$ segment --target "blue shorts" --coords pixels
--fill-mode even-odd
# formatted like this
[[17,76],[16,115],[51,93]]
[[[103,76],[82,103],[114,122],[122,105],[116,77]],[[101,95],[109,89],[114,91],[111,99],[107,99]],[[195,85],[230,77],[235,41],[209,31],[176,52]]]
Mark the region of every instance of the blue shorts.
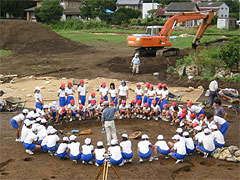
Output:
[[24,147],[28,150],[32,150],[36,149],[36,144],[32,143],[30,144],[26,143],[23,143]]
[[122,155],[123,159],[131,159],[133,156],[133,152],[129,154],[127,153],[123,153],[122,151]]
[[50,111],[52,112],[52,116],[55,117],[56,117],[57,113],[56,111]]
[[142,103],[142,96],[137,96],[136,99],[136,101],[141,100]]
[[229,124],[227,121],[225,123],[221,125],[220,130],[220,131],[224,136],[226,134]]
[[204,109],[200,109],[202,110],[198,113],[197,114],[198,119],[200,114],[204,114]]
[[144,96],[143,103],[147,103],[148,101],[148,96]]
[[47,150],[50,151],[57,151],[57,150],[59,146],[59,144],[54,145],[56,146],[51,147],[47,147]]
[[186,147],[186,150],[187,154],[191,154],[195,151],[195,147],[194,149],[190,149]]
[[108,96],[103,97],[105,98],[101,98],[101,100],[108,101]]
[[123,159],[121,156],[121,159],[117,160],[117,161],[111,158],[110,157],[110,162],[114,165],[118,165],[122,163]]
[[140,158],[145,159],[149,159],[150,158],[152,154],[152,150],[150,149],[149,149],[148,153],[144,154],[139,151],[138,152],[138,156],[139,154]]
[[159,104],[161,103],[158,103],[160,99],[161,98],[157,97],[155,99],[158,105]]
[[170,153],[170,149],[168,150],[163,150],[159,148],[161,147],[157,147],[157,151],[161,154],[166,156]]
[[202,146],[198,146],[200,145],[196,146],[196,148],[200,150],[209,154],[211,154],[214,150],[213,151],[209,151],[207,150]]
[[38,145],[41,145],[42,141],[43,140],[38,140]]
[[66,106],[66,98],[64,97],[59,97],[59,103],[60,107],[62,107]]
[[151,108],[151,106],[153,98],[148,98],[148,101],[147,102]]
[[105,159],[101,160],[95,159],[97,164],[101,166],[104,162]]
[[57,158],[58,156],[61,160],[62,159],[67,156],[67,151],[62,152],[64,153],[57,154]]
[[70,100],[74,100],[74,97],[72,96],[67,96],[66,104],[68,104],[66,105],[70,104]]
[[70,159],[74,160],[78,160],[81,159],[81,153],[82,155],[81,151],[77,156],[73,156],[70,152],[69,158],[70,156]]
[[77,114],[78,116],[78,112],[72,112],[72,116],[75,117],[76,117]]
[[12,126],[12,128],[17,129],[19,128],[19,126],[17,122],[13,119],[11,119],[10,122]]
[[198,141],[197,141],[195,142],[194,143],[195,148],[197,145],[198,147]]
[[[118,99],[115,97],[111,97],[111,101],[112,103],[113,101],[116,106],[118,103]],[[116,98],[116,101],[115,100]],[[115,101],[115,102],[114,102],[114,101]]]
[[44,146],[41,146],[42,149],[45,153],[47,150],[47,145],[42,145]]
[[37,102],[35,104],[36,109],[39,108],[37,109],[43,110],[43,107],[41,103]]
[[178,119],[181,121],[182,121],[183,117],[182,119],[179,115]]
[[215,147],[220,148],[221,148],[226,144],[222,144],[218,143],[215,139],[214,141]]
[[82,161],[88,162],[93,160],[94,156],[93,154],[89,154],[85,155],[87,154],[82,154],[81,157]]
[[81,104],[84,105],[85,105],[86,100],[86,96],[80,96]]
[[186,155],[182,155],[175,152],[173,152],[171,156],[175,158],[175,159],[182,160],[186,157]]
[[167,99],[163,99],[161,103],[160,104],[161,109],[165,109],[163,108],[164,104],[168,104],[168,100]]

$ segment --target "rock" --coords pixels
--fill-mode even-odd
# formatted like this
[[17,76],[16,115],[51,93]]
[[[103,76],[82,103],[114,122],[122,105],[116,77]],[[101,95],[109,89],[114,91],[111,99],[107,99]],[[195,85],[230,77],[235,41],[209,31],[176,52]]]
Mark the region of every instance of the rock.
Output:
[[188,87],[189,90],[193,91],[194,89],[194,87]]
[[198,89],[203,90],[204,89],[203,86],[198,86]]
[[227,156],[226,161],[233,162],[237,162],[237,160],[233,155],[232,157],[228,157]]
[[40,89],[45,89],[45,86],[40,86]]
[[238,151],[240,149],[236,146],[229,146],[228,149],[232,155],[236,152],[234,151]]
[[240,161],[240,157],[237,157],[236,159],[239,163]]
[[16,82],[12,79],[10,82],[10,84],[14,84]]
[[29,79],[33,79],[34,78],[33,74],[32,76],[29,76]]
[[22,89],[20,90],[22,91],[26,91],[26,89],[24,88]]
[[186,68],[186,72],[188,76],[197,76],[198,75],[198,71],[197,66],[193,65],[188,66]]
[[66,80],[66,77],[62,77],[62,80]]
[[218,159],[219,155],[220,156],[221,151],[218,147],[211,155],[214,159]]
[[237,150],[234,154],[234,156],[239,157],[240,157],[240,150]]
[[193,79],[193,76],[188,76],[189,81],[190,80]]
[[46,81],[45,84],[50,84],[50,81]]
[[32,97],[32,94],[27,94],[26,97]]
[[159,74],[160,73],[157,72],[153,73],[153,76],[159,76]]
[[220,153],[219,159],[221,160],[225,160],[229,154],[230,155],[231,155],[230,151],[227,149],[226,149]]
[[178,92],[180,91],[175,89],[174,92]]
[[57,90],[52,89],[48,89],[48,92],[55,92]]

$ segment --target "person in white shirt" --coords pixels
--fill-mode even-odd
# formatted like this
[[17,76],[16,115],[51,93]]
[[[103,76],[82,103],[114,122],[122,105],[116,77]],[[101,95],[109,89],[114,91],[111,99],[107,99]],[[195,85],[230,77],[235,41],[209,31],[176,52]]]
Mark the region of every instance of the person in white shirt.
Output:
[[147,103],[148,102],[148,98],[147,91],[149,90],[150,84],[148,81],[146,84],[145,82],[144,94],[143,103]]
[[27,109],[23,109],[22,113],[16,116],[13,117],[13,119],[12,117],[10,121],[12,128],[16,129],[16,142],[21,142],[20,134],[20,130],[22,127],[22,123],[25,119],[27,115],[29,112]]
[[80,81],[80,85],[78,87],[78,96],[79,104],[85,105],[86,99],[87,89],[84,83],[84,81],[82,78]]
[[172,138],[174,142],[174,144],[172,148],[171,149],[172,153],[170,155],[173,159],[177,160],[176,163],[176,164],[180,162],[183,162],[183,159],[187,156],[186,151],[186,149],[185,142],[180,140],[182,138],[178,135],[174,135]]
[[130,102],[128,106],[127,109],[128,107],[129,117],[134,118],[135,118],[136,114],[137,116],[136,111],[136,101],[134,98],[132,101],[131,99],[131,104]]
[[67,111],[66,107],[62,107],[60,108],[58,114],[59,112],[59,119],[63,120],[67,115]]
[[128,91],[129,89],[127,85],[126,86],[126,81],[124,80],[122,80],[121,84],[118,89],[119,104],[120,105],[124,99],[126,101],[128,97]]
[[33,122],[27,119],[24,121],[24,125],[22,126],[21,135],[21,142],[23,143],[26,137],[31,130],[31,129]]
[[153,100],[152,102],[150,116],[154,118],[152,119],[158,120],[158,116],[159,116],[161,109],[160,111],[160,106],[158,105],[156,100]]
[[120,146],[122,150],[122,154],[124,161],[124,163],[128,162],[131,163],[132,161],[133,154],[132,149],[132,144],[130,140],[128,139],[128,135],[124,133],[123,135],[122,133],[122,143],[121,141]]
[[136,104],[136,109],[135,107],[136,110],[137,118],[142,118],[142,111],[143,107],[142,102],[141,100],[138,100]]
[[50,135],[48,136],[48,140],[46,146],[47,144],[47,149],[49,154],[52,155],[54,155],[55,151],[57,151],[59,145],[58,142],[60,139],[56,133],[57,133],[57,130],[53,128],[53,129],[50,130]]
[[211,125],[215,125],[213,124],[217,125],[218,128],[220,132],[224,135],[225,135],[228,129],[229,123],[224,119],[218,116],[214,116],[211,114],[209,114],[207,115],[208,127],[211,128]]
[[80,104],[78,109],[78,113],[80,117],[79,116],[79,120],[86,120],[87,114],[87,108],[81,104]]
[[41,147],[43,151],[43,152],[47,152],[47,146],[48,138],[50,134],[51,129],[54,129],[53,126],[48,126],[47,129],[46,134],[47,132],[47,136],[44,137],[41,143]]
[[195,148],[197,146],[199,142],[198,141],[204,136],[204,132],[202,130],[201,126],[196,126],[194,129],[194,138],[193,136],[194,144]]
[[90,104],[93,99],[96,103],[97,102],[96,93],[94,92],[92,92],[88,99],[88,104]]
[[106,86],[106,82],[102,82],[102,84],[99,90],[101,99],[105,100],[103,101],[108,101],[108,87]]
[[75,92],[72,82],[68,82],[68,84],[66,90],[65,89],[67,98],[66,103],[67,105],[70,104],[71,99],[72,100],[74,100],[74,94]]
[[66,100],[65,95],[66,97],[65,83],[62,83],[58,91],[59,103],[60,107],[62,107],[66,106]]
[[224,136],[223,135],[218,129],[216,125],[212,125],[211,127],[213,138],[214,136],[214,142],[216,147],[218,148],[222,148],[225,144]]
[[124,165],[123,158],[121,153],[121,149],[116,139],[112,139],[111,141],[111,145],[108,149],[108,151],[111,155],[110,161],[112,165],[124,166],[122,165]]
[[81,158],[80,146],[80,142],[78,142],[76,141],[76,137],[75,135],[71,135],[69,138],[70,142],[68,145],[69,153],[70,160],[71,158],[75,164],[76,163],[77,164],[79,159]]
[[162,84],[162,93],[160,101],[160,106],[162,110],[164,105],[164,104],[168,104],[168,99],[167,101],[168,97],[169,91],[168,92],[167,84]]
[[194,152],[195,148],[193,140],[189,135],[189,133],[185,131],[184,133],[183,131],[184,142],[185,140],[186,151],[188,155],[190,155]]
[[[50,114],[49,107],[46,103],[44,106],[43,104],[43,117],[48,120],[51,118]],[[36,119],[36,114],[32,117],[35,119]]]
[[123,119],[123,117],[126,118],[126,117],[129,118],[130,117],[129,114],[128,105],[126,105],[126,100],[122,100],[122,102],[120,106],[119,107],[120,115],[120,119]]
[[38,140],[38,144],[41,145],[42,141],[47,135],[47,131],[46,126],[47,128],[47,123],[46,119],[42,118],[40,124],[42,125],[38,126],[37,130],[38,128],[38,134],[37,132]]
[[56,101],[51,101],[53,102],[49,104],[49,105],[50,112],[49,113],[52,119],[54,119],[56,123],[57,123],[59,119],[59,115],[58,110],[59,108]]
[[35,104],[36,110],[38,108],[42,110],[43,110],[43,106],[44,104],[42,96],[40,92],[40,88],[38,85],[36,88],[35,86],[34,95],[35,100]]
[[141,84],[139,83],[136,84],[137,87],[134,92],[135,92],[136,96],[136,101],[141,100],[142,103],[142,97],[144,92],[143,91],[141,87]]
[[102,114],[103,109],[104,111],[104,107],[103,103],[105,102],[104,99],[101,99],[100,102],[96,108],[96,113],[97,119],[99,119],[100,121]]
[[26,150],[26,154],[27,153],[31,155],[35,153],[31,152],[36,149],[40,149],[42,147],[39,145],[37,145],[37,134],[36,136],[37,131],[37,127],[35,126],[34,125],[31,129],[31,130],[26,137],[23,144]]
[[158,160],[158,156],[157,153],[159,153],[164,156],[165,156],[166,159],[170,158],[169,157],[170,149],[165,140],[164,139],[163,135],[158,135],[157,140],[158,140],[154,145],[154,151],[155,153],[154,160]]
[[215,80],[211,81],[209,85],[210,97],[210,105],[213,106],[214,101],[215,97],[217,97],[218,84],[218,80],[220,79],[216,78]]
[[153,146],[152,145],[149,140],[149,139],[148,135],[144,134],[143,134],[141,138],[141,140],[138,144],[138,152],[137,150],[140,159],[139,160],[140,163],[144,162],[143,161],[143,159],[149,159],[150,163],[153,160],[152,153]]
[[143,119],[145,119],[150,120],[150,116],[151,108],[150,108],[148,103],[145,103],[143,108],[142,111]]
[[82,152],[81,157],[83,165],[84,164],[88,163],[89,164],[93,164],[92,159],[93,161],[94,156],[93,151],[94,153],[94,147],[91,143],[91,138],[86,138],[84,142],[86,143],[83,145],[82,146]]
[[188,101],[187,104],[188,110],[192,113],[196,114],[196,115],[199,119],[199,115],[201,114],[204,114],[204,109],[199,106],[193,105],[192,101]]
[[63,141],[62,142],[59,146],[56,152],[57,157],[59,157],[61,159],[67,159],[68,151],[68,144],[69,140],[68,137],[63,137]]
[[90,104],[89,104],[87,109],[88,113],[88,115],[90,118],[94,117],[96,113],[96,107],[97,109],[96,104],[96,103],[93,99]]
[[75,118],[75,119],[79,120],[78,108],[76,107],[75,102],[73,99],[71,101],[70,99],[70,104],[68,104],[67,109],[68,107],[67,114],[67,118],[70,119],[71,122],[73,119],[74,116]]
[[155,93],[154,87],[151,83],[147,92],[148,100],[149,101],[147,101],[150,107],[151,107],[152,102],[154,99],[156,92]]
[[110,94],[110,101],[114,103],[115,106],[119,105],[118,104],[117,91],[115,87],[115,84],[114,83],[110,83],[109,96]]
[[94,149],[95,158],[95,162],[96,160],[95,164],[96,166],[100,166],[104,163],[105,157],[104,159],[104,155],[106,151],[106,150],[103,145],[103,142],[102,141],[98,141],[97,144],[97,146],[95,150]]
[[160,100],[162,95],[162,83],[158,83],[157,88],[155,91],[156,93],[156,98],[155,99],[158,105],[160,104]]

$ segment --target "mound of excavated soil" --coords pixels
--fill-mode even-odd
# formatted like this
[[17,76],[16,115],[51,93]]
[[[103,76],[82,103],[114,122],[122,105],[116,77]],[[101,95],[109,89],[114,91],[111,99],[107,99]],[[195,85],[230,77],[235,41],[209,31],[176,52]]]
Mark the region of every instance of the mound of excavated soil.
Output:
[[1,36],[0,47],[1,49],[12,50],[19,53],[28,53],[43,54],[66,53],[77,51],[81,51],[87,47],[87,46],[70,40],[59,35],[52,31],[47,27],[38,23],[31,22],[19,20],[0,20],[0,38]]

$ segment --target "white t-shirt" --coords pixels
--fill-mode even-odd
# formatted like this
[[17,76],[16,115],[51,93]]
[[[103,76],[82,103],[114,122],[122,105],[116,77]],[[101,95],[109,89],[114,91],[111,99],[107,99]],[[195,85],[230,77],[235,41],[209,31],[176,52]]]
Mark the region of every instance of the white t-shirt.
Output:
[[66,90],[65,90],[67,95],[69,96],[73,96],[74,92],[74,88],[73,87],[69,89],[67,86]]
[[109,153],[110,151],[111,157],[112,159],[116,161],[120,160],[122,157],[121,150],[120,146],[116,145],[117,146],[110,146],[108,149]]
[[160,98],[162,94],[162,89],[157,88],[156,91],[156,97]]
[[88,101],[92,102],[90,101],[94,100],[96,103],[97,101],[96,95],[95,97],[89,96]]
[[162,99],[167,99],[169,92],[168,90],[162,90]]
[[60,97],[65,97],[66,93],[66,92],[65,88],[64,90],[60,89],[58,90],[59,96]]
[[78,111],[85,112],[87,111],[87,109],[84,105],[83,107],[80,111],[80,108],[78,106]]
[[95,110],[96,108],[96,104],[93,105],[91,104],[88,105],[89,110]]
[[152,110],[157,111],[155,110],[160,111],[160,106],[159,105],[155,105],[155,107],[152,103],[151,106]]
[[58,105],[54,105],[50,104],[49,106],[51,111],[58,111]]
[[93,150],[95,151],[95,158],[100,161],[104,159],[104,155],[106,151],[106,149],[104,148],[100,148],[102,149],[97,149]]
[[39,131],[37,135],[38,136],[38,140],[43,140],[47,135],[47,131],[45,127]]
[[214,116],[214,121],[213,119],[214,122],[220,124],[218,125],[223,125],[226,121],[226,120],[218,116]]
[[145,154],[149,152],[149,150],[151,143],[147,140],[142,140],[144,141],[140,141],[138,144],[138,148],[141,153]]
[[21,142],[24,142],[28,134],[31,130],[32,129],[28,128],[24,125],[23,125],[21,133]]
[[150,112],[151,108],[149,107],[145,107],[144,105],[143,110],[143,111],[147,112],[145,111]]
[[22,114],[16,115],[16,116],[11,119],[14,119],[18,124],[20,121],[24,121],[25,120],[25,116],[21,113]]
[[129,89],[127,85],[125,86],[120,85],[118,89],[119,89],[119,96],[127,96],[127,92]]
[[103,110],[104,106],[100,104],[99,104],[96,109],[96,110],[101,112]]
[[85,155],[92,154],[93,149],[94,151],[94,146],[92,145],[88,145],[84,144],[83,146],[82,144],[82,153]]
[[[36,93],[34,94],[35,102],[38,102],[42,101],[42,97],[41,93]],[[41,101],[39,101],[39,100],[40,100]]]
[[70,144],[68,144],[68,148],[70,149],[70,154],[74,156],[75,156],[79,155],[80,151],[80,142],[73,142]]
[[218,87],[218,82],[215,80],[214,80],[210,82],[209,86],[209,90],[212,91],[217,91]]
[[204,136],[204,132],[198,132],[195,136],[195,140],[199,142],[202,137]]
[[126,105],[124,107],[123,104],[120,104],[119,108],[120,110],[124,110],[128,109],[128,105],[124,104]]
[[101,87],[99,91],[102,95],[102,96],[106,96],[108,93],[108,88],[106,86],[105,88]]
[[155,146],[159,147],[160,149],[165,151],[169,150],[169,148],[166,142],[167,141],[161,140],[159,142],[158,140],[155,144]]
[[225,144],[225,142],[223,134],[218,130],[213,132],[212,133],[212,134],[214,138],[217,142],[221,144]]
[[200,112],[202,109],[200,106],[193,105],[189,108],[188,106],[188,110],[192,112],[192,113],[196,113],[196,114]]
[[59,142],[60,138],[57,136],[59,135],[53,134],[55,135],[49,135],[48,138],[47,147],[54,147],[56,144],[58,140]]
[[138,96],[142,96],[144,92],[143,91],[140,87],[140,89],[136,88],[135,90],[135,94]]
[[154,97],[156,92],[154,91],[156,90],[148,90],[147,92],[147,96],[152,97],[150,98]]
[[86,88],[85,84],[82,88],[81,84],[78,88],[78,92],[80,93],[80,96],[85,96],[86,94]]
[[142,103],[141,105],[136,104],[136,108],[139,110],[143,108],[143,107]]
[[48,139],[49,136],[45,136],[47,137],[43,138],[41,145],[42,146],[47,145]]
[[116,89],[110,89],[109,92],[111,97],[116,97],[117,93]]
[[73,106],[70,104],[68,104],[67,108],[72,110],[74,112],[78,110],[79,109],[75,106],[77,105],[73,105]]
[[63,153],[67,150],[68,146],[68,144],[66,143],[61,143],[58,148],[57,150],[57,154],[59,154]]
[[186,155],[186,149],[184,141],[179,141],[175,143],[173,147],[176,152],[177,153],[181,155]]
[[126,140],[128,141],[123,141],[120,143],[121,149],[122,147],[122,152],[125,153],[129,154],[132,153],[132,144],[130,140]]
[[208,134],[210,135],[205,135],[202,137],[201,138],[199,142],[203,144],[203,146],[206,150],[211,151],[215,150],[214,137],[212,134]]
[[187,138],[183,138],[185,139],[185,144],[187,148],[191,150],[194,149],[194,143],[191,137]]
[[24,143],[32,144],[34,141],[37,141],[37,135],[35,134],[30,130],[24,141]]

